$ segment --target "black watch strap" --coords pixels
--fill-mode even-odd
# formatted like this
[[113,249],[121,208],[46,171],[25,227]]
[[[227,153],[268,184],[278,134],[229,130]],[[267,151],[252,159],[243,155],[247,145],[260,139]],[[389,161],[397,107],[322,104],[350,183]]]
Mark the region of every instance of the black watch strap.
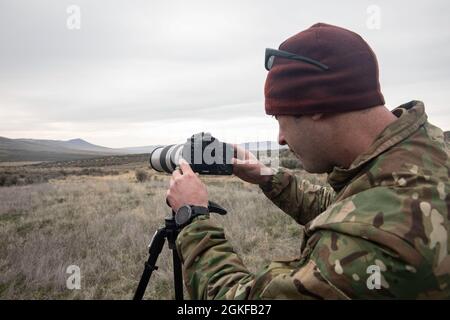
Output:
[[180,207],[175,215],[174,219],[177,226],[182,228],[191,223],[196,217],[204,215],[209,215],[209,209],[206,207],[190,205],[185,205],[181,207]]
[[209,214],[209,209],[206,207],[201,206],[197,206],[191,205],[192,212],[191,221],[196,217],[198,216],[205,215]]

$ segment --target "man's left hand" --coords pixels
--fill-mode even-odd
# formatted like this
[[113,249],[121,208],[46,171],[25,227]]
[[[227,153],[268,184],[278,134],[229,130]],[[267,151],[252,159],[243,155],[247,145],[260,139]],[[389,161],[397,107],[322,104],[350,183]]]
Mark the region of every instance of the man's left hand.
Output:
[[166,194],[167,199],[172,209],[176,212],[182,205],[192,205],[208,207],[208,195],[206,187],[199,178],[192,170],[189,164],[184,159],[180,159],[180,163],[181,173],[178,169],[173,172],[170,182],[170,186]]

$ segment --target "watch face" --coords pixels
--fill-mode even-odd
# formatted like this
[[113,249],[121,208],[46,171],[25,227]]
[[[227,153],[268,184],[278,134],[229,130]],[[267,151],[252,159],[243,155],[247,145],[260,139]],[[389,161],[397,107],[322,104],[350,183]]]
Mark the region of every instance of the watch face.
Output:
[[191,218],[192,210],[190,206],[183,206],[179,208],[175,216],[175,220],[176,224],[180,226],[185,224],[189,222],[190,218]]

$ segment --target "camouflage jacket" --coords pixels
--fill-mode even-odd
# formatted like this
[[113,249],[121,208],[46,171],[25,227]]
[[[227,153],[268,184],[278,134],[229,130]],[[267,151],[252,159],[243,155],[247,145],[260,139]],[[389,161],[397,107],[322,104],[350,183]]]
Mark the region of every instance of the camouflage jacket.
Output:
[[192,299],[297,299],[402,298],[450,298],[449,221],[450,217],[449,176],[450,167],[449,152],[440,129],[428,123],[423,104],[416,100],[396,108],[393,112],[399,119],[390,125],[381,133],[368,151],[357,158],[348,169],[336,168],[328,175],[329,187],[314,186],[306,181],[298,181],[289,171],[281,170],[275,174],[268,189],[262,190],[274,203],[304,226],[305,241],[299,258],[291,261],[275,261],[266,266],[256,275],[248,271],[225,237],[223,229],[215,225],[206,217],[199,218],[182,230],[177,239],[177,248],[183,264],[184,281]]

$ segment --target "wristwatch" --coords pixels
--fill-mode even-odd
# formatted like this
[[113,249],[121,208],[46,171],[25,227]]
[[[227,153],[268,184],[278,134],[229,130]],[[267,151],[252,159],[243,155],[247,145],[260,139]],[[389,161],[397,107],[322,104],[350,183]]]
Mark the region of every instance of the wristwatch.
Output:
[[196,217],[201,215],[205,215],[209,214],[209,209],[206,207],[190,205],[184,205],[178,209],[175,215],[175,222],[177,226],[182,228],[192,222],[192,220]]

